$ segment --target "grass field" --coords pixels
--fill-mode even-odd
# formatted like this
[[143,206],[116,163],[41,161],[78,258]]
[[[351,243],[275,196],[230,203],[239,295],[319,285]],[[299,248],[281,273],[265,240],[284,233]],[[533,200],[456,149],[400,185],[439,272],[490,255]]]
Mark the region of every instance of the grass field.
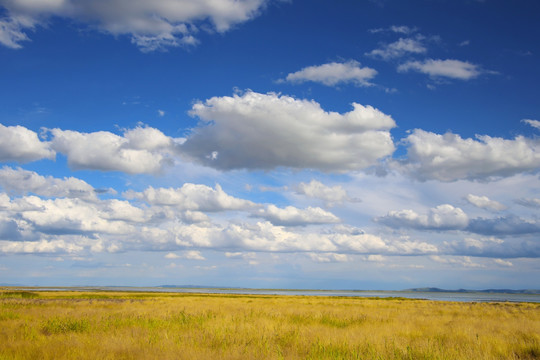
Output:
[[286,296],[271,296],[106,292],[45,292],[17,291],[0,289],[0,359],[540,359],[540,304],[526,303],[473,303],[439,302],[420,300]]

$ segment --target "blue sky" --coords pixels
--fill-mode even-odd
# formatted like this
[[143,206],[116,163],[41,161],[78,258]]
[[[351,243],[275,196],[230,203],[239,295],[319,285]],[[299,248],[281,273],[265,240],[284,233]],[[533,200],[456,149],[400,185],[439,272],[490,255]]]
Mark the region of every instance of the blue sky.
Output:
[[446,288],[540,288],[540,180],[540,103],[539,36],[540,5],[535,1],[360,0],[356,1],[288,0],[166,0],[148,1],[0,0],[0,283],[35,285],[136,285],[185,284],[274,288],[391,289],[431,286]]

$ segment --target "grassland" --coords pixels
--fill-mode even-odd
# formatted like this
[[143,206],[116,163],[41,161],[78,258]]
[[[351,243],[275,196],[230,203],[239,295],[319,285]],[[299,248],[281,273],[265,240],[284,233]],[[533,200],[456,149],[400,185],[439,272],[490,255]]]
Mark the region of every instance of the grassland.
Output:
[[109,292],[35,292],[0,289],[0,359],[540,359],[540,304],[438,302],[421,300],[285,296],[264,296]]

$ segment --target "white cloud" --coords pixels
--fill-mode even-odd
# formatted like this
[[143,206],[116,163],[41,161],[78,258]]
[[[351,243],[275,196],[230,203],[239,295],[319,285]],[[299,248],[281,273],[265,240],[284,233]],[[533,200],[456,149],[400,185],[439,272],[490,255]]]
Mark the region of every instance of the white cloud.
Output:
[[412,28],[407,26],[402,25],[400,26],[393,25],[388,28],[382,28],[370,29],[369,32],[374,33],[387,32],[391,32],[405,34],[409,34],[413,33],[417,31],[417,28],[415,27]]
[[225,250],[231,254],[235,254],[231,251],[242,252],[246,251],[265,252],[334,252],[348,254],[391,254],[412,255],[437,253],[437,246],[423,242],[398,240],[384,240],[378,236],[356,231],[344,231],[338,228],[326,230],[322,232],[313,231],[309,228],[291,228],[273,225],[269,222],[246,223],[238,222],[230,222],[224,226],[214,224],[202,226],[196,225],[182,226],[174,229],[175,244],[185,247],[210,248],[217,250]]
[[495,259],[493,260],[496,264],[507,267],[512,267],[513,265],[513,263],[509,261],[501,259]]
[[255,216],[261,217],[269,221],[275,225],[280,225],[295,226],[313,224],[327,224],[340,222],[340,219],[333,214],[318,207],[309,207],[305,209],[299,209],[292,206],[288,206],[284,208],[279,208],[271,203],[265,209],[261,209],[254,213]]
[[386,260],[385,256],[374,254],[371,255],[367,256],[366,260],[372,262],[382,262]]
[[537,129],[540,129],[540,121],[536,120],[528,119],[522,119],[521,121]]
[[[3,242],[0,251],[7,252],[43,253],[68,251],[76,253],[92,252],[96,253],[135,250],[167,251],[165,257],[173,259],[176,250],[210,249],[227,252],[225,256],[253,260],[252,251],[275,252],[316,252],[350,254],[403,254],[408,255],[437,253],[437,247],[431,244],[416,241],[384,239],[376,235],[367,234],[356,228],[344,226],[315,230],[313,226],[299,227],[277,226],[267,221],[256,222],[228,221],[217,223],[211,221],[189,224],[180,221],[177,216],[160,216],[161,207],[154,205],[137,208],[126,201],[97,199],[89,202],[79,199],[64,199],[44,200],[34,196],[25,196],[11,200],[6,194],[0,194],[0,240],[17,240]],[[286,222],[301,221],[312,220],[310,209],[298,211],[285,219]],[[182,253],[180,257],[196,258],[196,253]],[[50,247],[57,240],[61,241],[62,247]],[[314,215],[320,215],[317,210]]]
[[296,72],[288,74],[285,80],[293,83],[309,81],[321,83],[328,86],[335,86],[341,83],[351,83],[357,86],[370,86],[374,85],[368,81],[376,76],[377,71],[368,67],[361,67],[359,62],[352,60],[347,62],[341,63],[334,62],[316,66],[310,66]]
[[340,262],[347,262],[350,260],[348,255],[344,254],[332,253],[308,253],[309,256],[313,261],[321,263]]
[[19,168],[15,169],[6,166],[0,169],[0,186],[6,191],[21,194],[33,193],[39,196],[54,197],[64,197],[75,198],[96,199],[96,193],[93,187],[84,181],[73,177],[66,178],[62,179],[54,178],[50,176],[46,177],[40,175],[35,172],[30,171]]
[[427,59],[422,62],[418,61],[410,61],[403,64],[398,67],[398,72],[406,72],[412,70],[423,73],[435,78],[443,77],[463,80],[467,80],[478,77],[479,75],[483,73],[479,66],[471,63],[453,59],[441,60]]
[[[179,215],[183,222],[190,223],[199,223],[209,221],[210,219],[204,212],[198,211],[186,210],[179,214],[176,211],[175,215],[177,216]],[[169,218],[173,218],[172,216]]]
[[49,130],[53,137],[51,142],[53,149],[66,155],[69,166],[75,169],[87,169],[107,171],[121,171],[132,174],[145,173],[155,174],[161,172],[165,166],[173,164],[172,156],[176,139],[169,138],[157,129],[139,126],[133,129],[125,130],[123,136],[104,131],[89,133],[83,133],[69,130],[53,129]]
[[25,41],[29,41],[28,36],[23,32],[23,28],[26,27],[32,29],[34,25],[31,23],[26,26],[17,19],[17,17],[11,17],[13,18],[0,19],[0,44],[13,49],[17,49],[22,48],[21,42]]
[[180,258],[180,256],[174,253],[170,252],[171,253],[167,253],[164,257],[167,259],[176,259]]
[[157,111],[159,116],[161,117],[165,116],[166,112],[163,110],[158,109]]
[[200,251],[192,250],[188,250],[190,251],[184,251],[180,257],[181,258],[189,260],[206,260],[202,255]]
[[13,48],[21,47],[20,42],[27,40],[25,30],[35,28],[36,25],[45,23],[47,19],[56,16],[71,19],[80,24],[86,24],[101,31],[115,36],[120,35],[130,35],[133,42],[145,52],[172,46],[191,45],[197,42],[194,36],[198,31],[198,27],[211,29],[220,32],[225,32],[235,25],[255,18],[268,1],[262,0],[156,0],[152,1],[134,0],[56,0],[52,1],[30,0],[1,0],[0,4],[8,10],[7,16],[0,24],[0,43]]
[[427,50],[420,40],[424,37],[419,36],[415,39],[411,38],[400,38],[398,41],[385,45],[379,49],[375,49],[365,55],[377,58],[380,58],[384,60],[388,60],[402,57],[409,54],[422,54],[428,51]]
[[245,251],[284,252],[330,252],[366,254],[380,253],[389,254],[428,254],[437,252],[437,248],[430,244],[413,241],[386,241],[378,236],[355,231],[350,232],[337,228],[323,233],[306,231],[298,231],[280,226],[276,226],[268,222],[257,222],[256,224],[238,223],[230,223],[225,227],[219,227],[205,228],[193,225],[188,227],[184,227],[177,236],[177,241],[188,246],[223,248],[229,249],[234,248]]
[[228,258],[235,259],[252,260],[256,258],[256,254],[253,252],[247,252],[249,253],[243,252],[225,252],[224,255]]
[[124,130],[124,138],[129,142],[129,148],[139,150],[146,150],[150,151],[154,150],[167,149],[171,147],[174,143],[173,139],[167,136],[157,129],[149,127],[137,126],[136,128]]
[[331,187],[327,186],[316,180],[312,179],[309,183],[300,182],[296,188],[296,192],[299,194],[314,198],[320,199],[326,202],[327,205],[331,206],[337,204],[341,204],[348,201],[353,201],[342,186],[335,186]]
[[[34,241],[40,239],[67,239],[73,236],[78,236],[87,240],[92,239],[91,250],[99,252],[116,245],[110,241],[128,235],[134,238],[146,233],[145,225],[150,224],[150,211],[148,215],[143,209],[135,207],[127,202],[115,199],[107,200],[92,199],[88,200],[63,198],[49,199],[44,200],[36,196],[22,196],[12,200],[5,194],[0,194],[0,238],[8,240],[25,240]],[[108,246],[104,245],[101,241],[97,241],[102,235],[107,238]]]
[[444,244],[450,249],[445,252],[449,253],[453,253],[459,255],[479,256],[485,254],[493,250],[494,248],[499,247],[504,244],[503,240],[493,237],[473,238],[469,237],[465,237],[462,239],[457,240]]
[[540,257],[540,246],[534,238],[506,238],[503,240],[497,237],[489,236],[488,237],[472,238],[468,237],[450,242],[445,242],[444,246],[441,248],[441,252],[448,254],[497,258],[536,258]]
[[390,211],[387,215],[374,219],[378,222],[394,228],[410,228],[422,230],[458,230],[465,229],[469,222],[468,216],[460,209],[448,204],[444,204],[431,209],[427,215],[421,215],[412,210]]
[[467,256],[463,256],[459,257],[458,256],[446,257],[441,257],[437,255],[432,255],[434,256],[430,256],[431,260],[432,260],[439,263],[445,264],[456,265],[461,267],[474,268],[483,268],[486,266],[485,265],[473,262],[471,258]]
[[416,129],[404,141],[409,145],[407,151],[407,160],[400,163],[394,162],[396,168],[420,180],[454,181],[462,179],[487,181],[495,178],[511,176],[523,172],[536,172],[540,167],[540,141],[519,136],[512,140],[492,137],[485,135],[477,135],[475,139],[463,139],[459,135],[448,133],[441,135]]
[[40,232],[50,234],[70,234],[93,233],[116,234],[128,234],[134,231],[134,227],[123,220],[110,219],[115,213],[104,213],[100,205],[83,201],[79,199],[64,199],[44,200],[34,196],[28,196],[23,198],[14,200],[14,204],[24,209],[19,214],[21,218],[31,224],[33,228]]
[[143,209],[133,206],[129,202],[115,199],[107,200],[101,202],[100,216],[104,219],[109,220],[115,220],[136,223],[144,223],[148,220],[148,216]]
[[171,206],[181,210],[199,211],[214,212],[230,210],[247,210],[257,206],[253,202],[233,197],[224,192],[220,185],[216,183],[215,190],[205,185],[186,183],[180,188],[157,188],[149,187],[142,192],[127,191],[123,195],[129,199],[137,199],[142,200],[152,205]]
[[329,172],[340,172],[363,169],[375,164],[379,159],[391,155],[394,150],[394,146],[389,130],[396,125],[391,117],[372,107],[353,103],[353,110],[344,114],[324,111],[316,101],[300,100],[287,96],[273,93],[263,94],[248,91],[241,95],[236,94],[232,97],[217,97],[195,104],[191,111],[191,115],[199,117],[204,123],[195,128],[181,148],[184,152],[205,165],[221,169],[272,169],[280,166],[300,169],[309,168]]
[[465,198],[468,202],[477,207],[497,211],[505,210],[507,207],[497,201],[491,200],[486,196],[479,196],[471,194],[468,194]]
[[70,242],[66,242],[63,240],[54,240],[50,241],[46,240],[34,241],[36,242],[26,241],[21,242],[5,241],[0,241],[0,253],[9,254],[33,254],[38,253],[42,254],[63,253],[76,253],[84,249],[82,246]]
[[504,216],[493,218],[485,218],[481,217],[473,218],[469,218],[465,212],[461,209],[448,204],[444,204],[431,209],[428,214],[420,214],[415,211],[411,210],[390,211],[387,215],[375,218],[375,221],[393,228],[406,228],[420,230],[451,231],[456,230],[488,236],[516,236],[534,234],[540,233],[540,222],[537,218],[528,219],[513,215]]
[[391,31],[397,33],[409,34],[417,31],[416,27],[412,28],[407,26],[396,26],[394,25],[390,27],[390,29]]
[[5,126],[0,123],[0,161],[5,161],[28,162],[43,159],[54,159],[56,154],[50,147],[50,143],[40,141],[38,137],[37,133],[19,125],[15,126]]

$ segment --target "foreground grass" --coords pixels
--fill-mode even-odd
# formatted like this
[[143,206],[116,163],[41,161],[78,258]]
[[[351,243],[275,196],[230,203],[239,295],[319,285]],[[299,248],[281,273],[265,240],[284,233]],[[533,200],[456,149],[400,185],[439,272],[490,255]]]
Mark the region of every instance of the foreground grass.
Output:
[[0,289],[0,359],[540,359],[540,304],[478,303],[439,302],[418,300],[285,296],[267,296],[102,292],[38,292],[12,291]]

